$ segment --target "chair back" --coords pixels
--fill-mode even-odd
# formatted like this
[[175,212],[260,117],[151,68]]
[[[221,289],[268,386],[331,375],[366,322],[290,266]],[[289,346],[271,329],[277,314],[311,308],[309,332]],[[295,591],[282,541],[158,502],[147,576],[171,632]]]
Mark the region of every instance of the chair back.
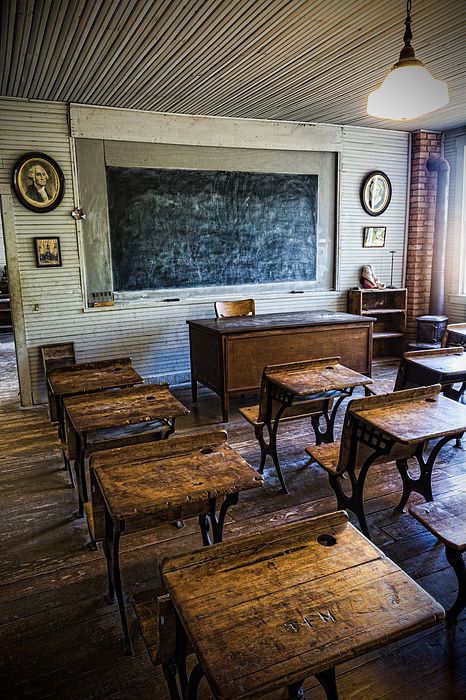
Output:
[[[347,406],[342,430],[338,468],[338,473],[357,470],[373,452],[376,447],[383,450],[384,444],[388,442],[384,435],[358,418],[357,411],[364,409],[374,409],[404,403],[408,400],[424,399],[437,396],[441,389],[440,385],[413,388],[398,391],[390,394],[374,395],[350,401]],[[397,443],[389,452],[390,456],[389,461],[393,461],[401,459],[408,459],[414,455],[419,446],[418,444],[405,444]],[[380,456],[374,463],[387,461],[387,456]]]
[[218,301],[214,303],[216,318],[240,316],[255,315],[255,303],[254,299],[243,299],[245,300],[231,301]]
[[[47,345],[40,347],[41,356],[44,370],[45,379],[47,380],[48,374],[52,369],[63,367],[72,366],[76,364],[75,350],[73,342],[66,342]],[[47,381],[47,394],[49,409],[49,416],[52,424],[58,423],[58,409],[56,399],[51,390]]]
[[76,364],[76,360],[74,344],[73,342],[67,342],[65,343],[60,343],[47,345],[40,348],[42,360],[45,376],[47,376],[48,372],[53,369],[62,367],[71,366]]

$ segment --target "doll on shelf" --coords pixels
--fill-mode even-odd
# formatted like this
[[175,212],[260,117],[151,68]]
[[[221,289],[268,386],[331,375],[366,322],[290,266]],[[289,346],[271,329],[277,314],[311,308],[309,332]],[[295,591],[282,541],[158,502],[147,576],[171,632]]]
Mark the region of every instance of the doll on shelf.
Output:
[[363,289],[385,289],[386,285],[379,280],[375,273],[372,265],[366,265],[362,267],[361,276],[361,281]]

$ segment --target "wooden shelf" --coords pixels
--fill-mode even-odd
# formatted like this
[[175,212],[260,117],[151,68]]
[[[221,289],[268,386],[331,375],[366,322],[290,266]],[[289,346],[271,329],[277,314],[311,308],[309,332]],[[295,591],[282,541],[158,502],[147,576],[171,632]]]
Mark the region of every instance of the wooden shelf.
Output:
[[405,347],[406,317],[407,302],[406,297],[408,291],[404,288],[398,289],[384,289],[380,290],[366,289],[351,289],[348,293],[348,311],[351,313],[374,318],[373,335],[373,355],[375,361],[387,357],[391,358],[399,357],[403,354]]
[[364,309],[361,311],[361,315],[365,315],[374,316],[384,314],[394,314],[405,313],[405,309],[401,308],[390,309],[388,308],[381,308],[375,309]]
[[384,339],[399,338],[404,337],[404,334],[399,332],[374,332],[373,335],[373,339],[375,340]]

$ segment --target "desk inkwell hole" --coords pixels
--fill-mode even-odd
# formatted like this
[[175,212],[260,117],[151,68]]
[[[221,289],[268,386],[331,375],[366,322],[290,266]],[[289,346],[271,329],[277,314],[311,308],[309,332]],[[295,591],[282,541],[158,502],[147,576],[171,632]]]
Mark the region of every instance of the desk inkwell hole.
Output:
[[156,401],[155,396],[151,395],[145,397],[147,401]]
[[122,370],[122,368],[120,367],[115,367],[114,369],[113,367],[113,371],[116,373],[117,372],[121,372]]
[[336,545],[336,539],[332,535],[326,534],[322,534],[317,537],[317,542],[321,545],[326,547],[330,547]]
[[211,454],[213,453],[213,449],[210,447],[205,447],[200,449],[200,453],[205,454]]
[[436,398],[429,397],[425,399],[425,401],[430,403],[434,403],[436,402]]
[[334,369],[334,366],[326,366],[325,369],[332,370]]

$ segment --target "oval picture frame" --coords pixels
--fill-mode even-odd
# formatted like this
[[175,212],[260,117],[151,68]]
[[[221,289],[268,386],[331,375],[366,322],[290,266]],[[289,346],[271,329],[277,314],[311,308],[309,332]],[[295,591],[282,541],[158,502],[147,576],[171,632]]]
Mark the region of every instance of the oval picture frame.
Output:
[[360,193],[362,206],[367,213],[372,216],[378,216],[386,210],[390,203],[392,192],[391,182],[387,175],[381,171],[371,171],[363,180]]
[[57,207],[63,199],[65,188],[65,181],[62,170],[56,161],[46,154],[39,152],[30,152],[25,154],[16,162],[13,172],[13,186],[16,195],[21,204],[30,210],[39,213],[49,212]]

